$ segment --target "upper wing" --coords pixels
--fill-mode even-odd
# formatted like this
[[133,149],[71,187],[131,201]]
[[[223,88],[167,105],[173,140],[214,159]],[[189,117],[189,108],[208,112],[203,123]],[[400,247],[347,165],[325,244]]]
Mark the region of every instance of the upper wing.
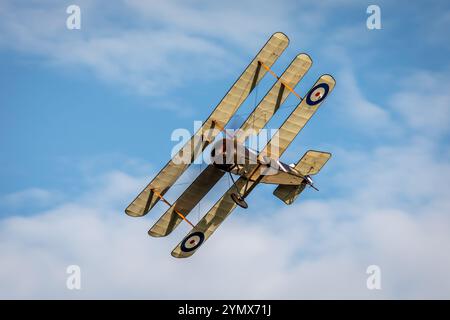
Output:
[[327,152],[318,151],[312,150],[308,150],[296,165],[295,167],[303,176],[308,175],[312,175],[317,174],[331,157],[331,153]]
[[[240,143],[244,143],[247,137],[247,133],[252,134],[258,134],[284,102],[291,92],[283,88],[285,84],[293,88],[302,78],[311,66],[312,62],[309,56],[305,54],[300,54],[291,63],[261,101],[255,108],[242,125],[236,137]],[[225,174],[221,171],[216,169],[210,165],[202,172],[161,217],[149,231],[149,235],[157,237],[167,235],[178,226],[182,219],[176,212],[180,212],[186,217],[190,212],[220,179]]]
[[261,61],[268,65],[272,65],[286,48],[289,41],[286,35],[282,33],[275,33],[268,41],[252,61],[201,127],[194,135],[132,202],[124,211],[131,216],[142,216],[146,214],[168,190],[182,174],[197,156],[201,153],[220,131],[229,121],[238,108],[266,73],[259,62]]

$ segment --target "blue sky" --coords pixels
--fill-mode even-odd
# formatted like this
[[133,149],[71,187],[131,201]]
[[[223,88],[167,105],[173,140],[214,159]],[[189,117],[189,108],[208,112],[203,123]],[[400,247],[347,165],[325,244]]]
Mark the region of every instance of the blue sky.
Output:
[[[450,285],[446,272],[450,266],[448,251],[450,226],[448,192],[449,164],[450,76],[448,30],[450,26],[450,6],[445,0],[422,3],[376,1],[245,1],[223,3],[200,1],[128,1],[111,3],[103,1],[76,1],[81,8],[82,30],[69,30],[65,27],[67,6],[74,3],[57,1],[3,1],[0,5],[0,151],[0,213],[1,261],[9,261],[0,268],[0,297],[130,297],[177,298],[184,294],[190,297],[295,298],[388,298],[449,297]],[[316,179],[321,192],[306,191],[293,206],[287,207],[270,195],[274,187],[261,185],[249,199],[249,210],[238,209],[191,261],[178,262],[169,252],[190,229],[186,225],[166,239],[150,239],[145,232],[165,209],[161,204],[144,219],[131,219],[122,212],[129,202],[168,160],[174,143],[169,138],[176,127],[192,130],[194,120],[204,120],[265,41],[275,31],[282,31],[290,37],[290,45],[273,67],[279,75],[297,54],[304,51],[313,58],[313,66],[296,89],[303,95],[321,74],[330,73],[337,79],[337,87],[282,158],[286,162],[296,162],[308,148],[333,152],[333,158]],[[65,289],[65,266],[79,263],[87,278],[80,293]],[[366,266],[377,263],[383,272],[383,290],[375,292],[365,289]],[[238,112],[237,120],[242,119],[275,81],[267,76]],[[376,3],[381,8],[382,30],[366,29],[367,5]],[[192,214],[196,222],[228,185],[225,178]],[[297,102],[292,96],[267,127],[276,129]],[[198,289],[199,278],[216,281],[210,268],[219,270],[224,278],[217,283],[217,289],[208,282]],[[174,274],[182,268],[192,276],[182,287]],[[179,180],[187,183],[201,168],[197,164]],[[238,271],[268,265],[252,277]],[[224,280],[229,277],[248,285],[244,291]],[[167,195],[173,200],[182,189],[181,184]],[[26,277],[10,277],[14,269]],[[226,265],[237,265],[237,270],[228,270]]]

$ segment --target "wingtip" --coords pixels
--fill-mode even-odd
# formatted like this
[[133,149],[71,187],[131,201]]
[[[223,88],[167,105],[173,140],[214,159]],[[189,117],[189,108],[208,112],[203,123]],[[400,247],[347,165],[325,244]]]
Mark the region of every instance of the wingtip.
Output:
[[175,250],[171,252],[171,256],[178,259],[180,258],[184,258],[186,257],[182,256],[175,252]]
[[178,247],[174,249],[171,253],[171,256],[178,259],[182,259],[191,257],[195,251],[191,252],[184,252],[180,250],[179,245]]
[[326,78],[327,77],[331,79],[334,83],[335,85],[336,83],[336,79],[330,74],[325,74],[321,76]]
[[313,61],[310,55],[306,53],[301,53],[297,55],[296,58],[297,59],[305,59],[305,57],[307,61],[308,60],[312,65]]
[[149,236],[157,238],[166,236],[167,235],[163,235],[159,233],[157,233],[151,229],[149,231],[148,229],[148,234]]
[[134,212],[127,208],[126,210],[125,208],[125,212],[128,216],[133,217],[140,217],[146,214],[142,214]]
[[274,36],[281,38],[285,38],[283,39],[289,43],[290,41],[289,37],[284,33],[280,31],[275,32],[272,36],[272,37],[276,37]]

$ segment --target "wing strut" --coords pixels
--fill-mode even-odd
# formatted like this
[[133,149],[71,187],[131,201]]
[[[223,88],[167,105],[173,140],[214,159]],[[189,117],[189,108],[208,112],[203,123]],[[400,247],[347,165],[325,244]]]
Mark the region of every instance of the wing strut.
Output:
[[[174,206],[160,194],[156,191],[153,189],[152,188],[152,192],[166,204],[170,207]],[[174,212],[190,225],[193,227],[194,227],[193,223],[192,223],[181,213],[178,210],[174,209]]]
[[292,88],[286,83],[283,81],[281,79],[277,74],[270,69],[267,65],[260,61],[259,60],[259,64],[263,66],[268,72],[278,80],[290,91],[295,95],[301,100],[302,100],[302,97]]

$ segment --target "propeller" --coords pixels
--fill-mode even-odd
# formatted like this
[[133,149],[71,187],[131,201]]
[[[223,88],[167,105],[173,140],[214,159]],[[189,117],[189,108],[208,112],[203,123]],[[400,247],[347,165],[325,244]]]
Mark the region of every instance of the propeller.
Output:
[[316,187],[315,187],[313,179],[308,175],[307,174],[304,178],[306,182],[307,186],[308,185],[317,191],[318,191],[320,190]]

